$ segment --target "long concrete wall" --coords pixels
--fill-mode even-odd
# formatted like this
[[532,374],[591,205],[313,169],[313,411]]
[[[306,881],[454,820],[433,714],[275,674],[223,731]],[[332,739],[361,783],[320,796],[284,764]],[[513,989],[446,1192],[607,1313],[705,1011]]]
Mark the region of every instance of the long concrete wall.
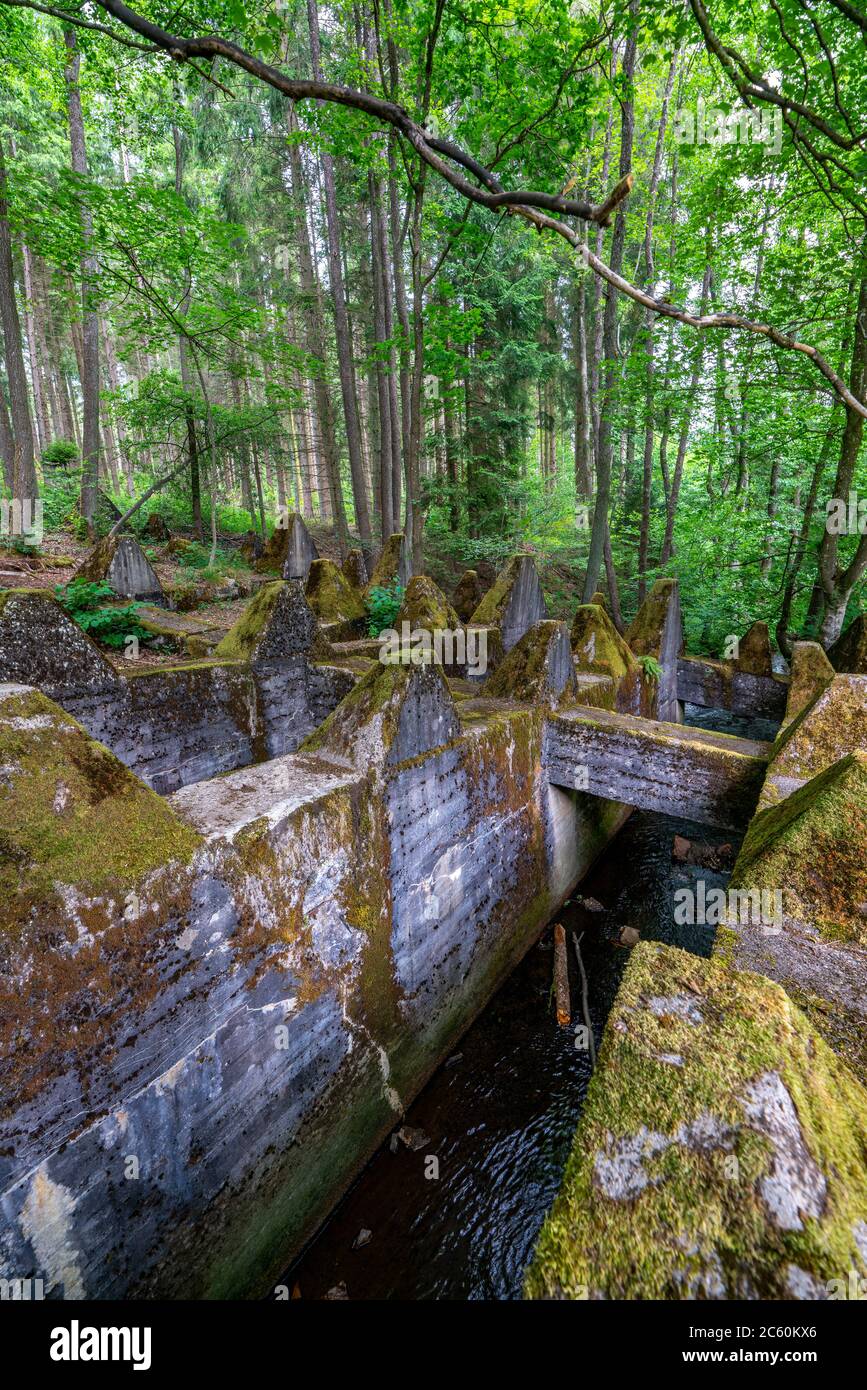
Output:
[[[379,712],[366,724],[365,768],[327,750],[288,755],[186,787],[166,802],[152,796],[40,693],[11,685],[0,689],[0,741],[13,748],[23,719],[36,760],[58,759],[36,784],[47,799],[38,816],[65,815],[79,794],[80,770],[94,762],[104,797],[133,796],[136,809],[118,805],[117,834],[102,802],[91,885],[84,792],[75,883],[58,883],[58,863],[32,889],[41,898],[13,933],[4,930],[0,1151],[1,1275],[44,1278],[49,1297],[211,1297],[257,1295],[310,1234],[627,815],[629,809],[547,786],[541,772],[542,710],[469,709],[460,732],[441,747],[425,748],[424,720],[404,720],[400,762],[379,757],[385,722]],[[145,872],[129,874],[127,858],[137,815],[145,849],[157,838]]]

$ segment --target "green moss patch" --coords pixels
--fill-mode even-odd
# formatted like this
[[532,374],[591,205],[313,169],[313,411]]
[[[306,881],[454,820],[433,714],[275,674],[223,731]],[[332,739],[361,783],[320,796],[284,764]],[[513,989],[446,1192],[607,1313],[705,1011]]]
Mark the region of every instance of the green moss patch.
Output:
[[365,618],[365,610],[360,591],[355,589],[333,561],[326,559],[317,559],[312,562],[306,582],[306,594],[307,600],[320,622],[324,624],[355,622],[362,624]]
[[461,626],[461,621],[456,611],[451,605],[445,595],[429,576],[419,575],[409,580],[394,626],[399,632],[402,621],[408,621],[413,629],[422,629],[432,633],[436,631],[457,631]]
[[710,1298],[813,1299],[834,1280],[846,1281],[850,1270],[867,1273],[863,1251],[867,1200],[867,1093],[779,986],[761,977],[650,942],[634,949],[609,1021],[559,1196],[544,1224],[525,1281],[530,1298],[699,1299]]
[[149,789],[107,749],[87,736],[82,727],[38,691],[11,694],[0,705],[0,923],[8,929],[27,914],[33,902],[54,896],[56,884],[71,884],[87,894],[128,887],[149,871],[172,861],[188,861],[201,839],[178,819],[164,800]]
[[786,915],[814,924],[823,934],[839,940],[855,940],[867,945],[867,918],[861,910],[867,902],[867,753],[859,752],[848,755],[777,804],[758,813],[750,824],[732,878],[732,887],[781,889]]
[[821,646],[813,642],[796,642],[793,647],[790,679],[784,723],[784,728],[811,704],[828,686],[834,678],[834,669]]

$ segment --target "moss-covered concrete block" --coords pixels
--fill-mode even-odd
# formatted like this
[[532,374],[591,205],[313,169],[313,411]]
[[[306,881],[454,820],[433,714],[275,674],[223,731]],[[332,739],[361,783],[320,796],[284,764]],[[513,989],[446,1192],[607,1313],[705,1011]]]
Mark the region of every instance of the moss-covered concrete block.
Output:
[[349,585],[360,592],[364,590],[369,578],[363,552],[359,548],[349,550],[342,566],[342,572]]
[[867,1093],[782,989],[770,981],[654,943],[641,943],[634,949],[610,1017],[559,1195],[543,1226],[525,1281],[526,1296],[538,1299],[819,1299],[846,1288],[850,1271],[867,1276]]
[[463,574],[457,584],[452,596],[452,603],[462,622],[469,622],[482,600],[486,591],[483,583],[476,569],[468,569]]
[[732,885],[781,891],[786,917],[810,924],[833,940],[854,940],[867,947],[867,751],[857,751],[837,761],[781,801],[760,811],[750,824],[732,875]]
[[334,640],[350,640],[360,634],[365,618],[365,610],[360,591],[354,588],[334,562],[327,559],[314,559],[309,567],[305,590],[307,601],[323,627],[327,627]]
[[172,860],[187,861],[198,843],[198,837],[173,814],[164,800],[152,791],[102,745],[89,738],[82,727],[41,692],[20,684],[0,684],[0,933],[22,931],[33,911],[58,913],[64,919],[63,885],[73,885],[77,894],[113,893],[122,895],[144,875]]
[[409,551],[404,534],[398,531],[390,537],[383,548],[375,565],[364,594],[369,594],[373,588],[388,588],[396,582],[405,589],[408,584],[412,574]]
[[0,681],[21,683],[37,687],[51,698],[62,702],[69,699],[102,696],[109,698],[119,688],[120,682],[116,672],[95,644],[48,591],[42,590],[15,589],[0,592]]
[[508,652],[532,625],[547,617],[547,608],[534,562],[530,555],[517,555],[512,557],[483,598],[470,619],[471,625],[481,627],[500,627],[503,651]]
[[655,583],[625,634],[625,641],[636,656],[652,656],[660,664],[661,672],[653,698],[653,714],[659,719],[670,722],[679,722],[682,716],[677,694],[678,660],[684,650],[684,640],[678,581],[674,579],[658,579]]
[[615,710],[626,713],[642,713],[642,674],[640,665],[627,644],[617,631],[605,610],[597,604],[579,605],[571,628],[571,639],[577,671],[609,676],[614,680],[616,689]]
[[394,628],[399,631],[403,622],[408,622],[412,628],[422,629],[431,633],[438,631],[457,631],[461,626],[461,620],[445,595],[429,576],[417,575],[409,580],[400,609],[395,619]]
[[821,646],[814,642],[796,642],[793,646],[790,670],[790,681],[783,725],[788,725],[827,688],[834,676],[834,669]]
[[568,628],[565,623],[547,619],[534,624],[508,653],[485,685],[485,694],[489,697],[543,705],[556,706],[575,703],[577,696],[577,683]]
[[769,630],[766,623],[757,620],[739,641],[738,654],[735,665],[738,670],[750,675],[769,678],[773,675],[772,655]]
[[837,672],[867,674],[867,614],[862,613],[857,616],[829,650],[828,655],[831,663]]
[[216,659],[241,660],[258,666],[304,656],[312,660],[329,660],[332,654],[330,646],[319,630],[317,618],[305,595],[303,580],[274,581],[262,587],[238,620],[214,650]]
[[854,749],[867,749],[867,676],[837,674],[795,718],[781,729],[774,745],[769,780],[781,797],[806,780],[811,778]]
[[374,771],[403,760],[417,757],[456,738],[460,732],[460,723],[453,698],[441,666],[435,662],[421,664],[376,662],[322,724],[301,746],[301,750],[346,759],[357,767]]
[[150,602],[158,605],[166,602],[160,581],[136,539],[131,536],[114,535],[100,540],[74,573],[70,581],[107,582],[119,597]]

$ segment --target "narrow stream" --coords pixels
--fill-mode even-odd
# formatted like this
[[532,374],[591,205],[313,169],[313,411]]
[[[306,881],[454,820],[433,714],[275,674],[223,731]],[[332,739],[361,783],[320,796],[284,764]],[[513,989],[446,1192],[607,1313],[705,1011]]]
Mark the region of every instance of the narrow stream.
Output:
[[[308,1299],[513,1299],[521,1297],[522,1277],[543,1219],[556,1194],[582,1106],[591,1070],[588,1052],[576,1049],[574,1031],[556,1026],[552,998],[552,931],[550,927],[505,983],[408,1111],[404,1123],[428,1137],[418,1150],[384,1145],[305,1253],[278,1281]],[[730,873],[672,862],[672,844],[676,833],[699,845],[739,847],[738,838],[674,817],[635,811],[558,917],[579,935],[588,982],[591,1020],[598,1043],[630,952],[617,941],[621,927],[634,926],[643,939],[659,940],[708,957],[713,943],[713,927],[674,924],[673,893],[703,877],[708,886],[726,887]],[[686,723],[748,737],[770,740],[777,728],[766,721],[738,719],[722,711],[686,707]],[[430,1177],[429,1155],[438,1158],[439,1177]],[[574,1010],[579,1003],[572,960]],[[371,1233],[354,1249],[361,1232]]]

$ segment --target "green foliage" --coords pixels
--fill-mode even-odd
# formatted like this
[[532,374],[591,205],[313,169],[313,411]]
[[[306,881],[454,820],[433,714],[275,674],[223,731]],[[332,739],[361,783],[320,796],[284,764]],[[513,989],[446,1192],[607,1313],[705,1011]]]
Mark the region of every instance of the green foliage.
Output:
[[141,625],[136,616],[141,606],[137,603],[106,607],[104,601],[116,598],[110,584],[104,581],[96,582],[75,579],[68,585],[55,587],[55,597],[82,629],[99,644],[115,649],[123,647],[128,637],[135,637],[142,641],[148,641],[151,635]]
[[651,653],[637,656],[638,663],[642,668],[646,677],[654,682],[658,682],[662,675],[662,669],[657,659]]
[[74,526],[79,519],[78,504],[81,481],[80,469],[63,472],[52,471],[47,482],[42,491],[44,528],[49,531],[58,530],[67,526]]
[[394,580],[390,585],[381,587],[377,586],[372,588],[365,601],[368,617],[368,633],[371,638],[378,638],[383,631],[392,627],[403,602],[404,590],[398,581]]
[[58,438],[54,440],[42,451],[41,458],[43,464],[59,466],[69,469],[80,463],[80,457],[77,445],[72,441]]

